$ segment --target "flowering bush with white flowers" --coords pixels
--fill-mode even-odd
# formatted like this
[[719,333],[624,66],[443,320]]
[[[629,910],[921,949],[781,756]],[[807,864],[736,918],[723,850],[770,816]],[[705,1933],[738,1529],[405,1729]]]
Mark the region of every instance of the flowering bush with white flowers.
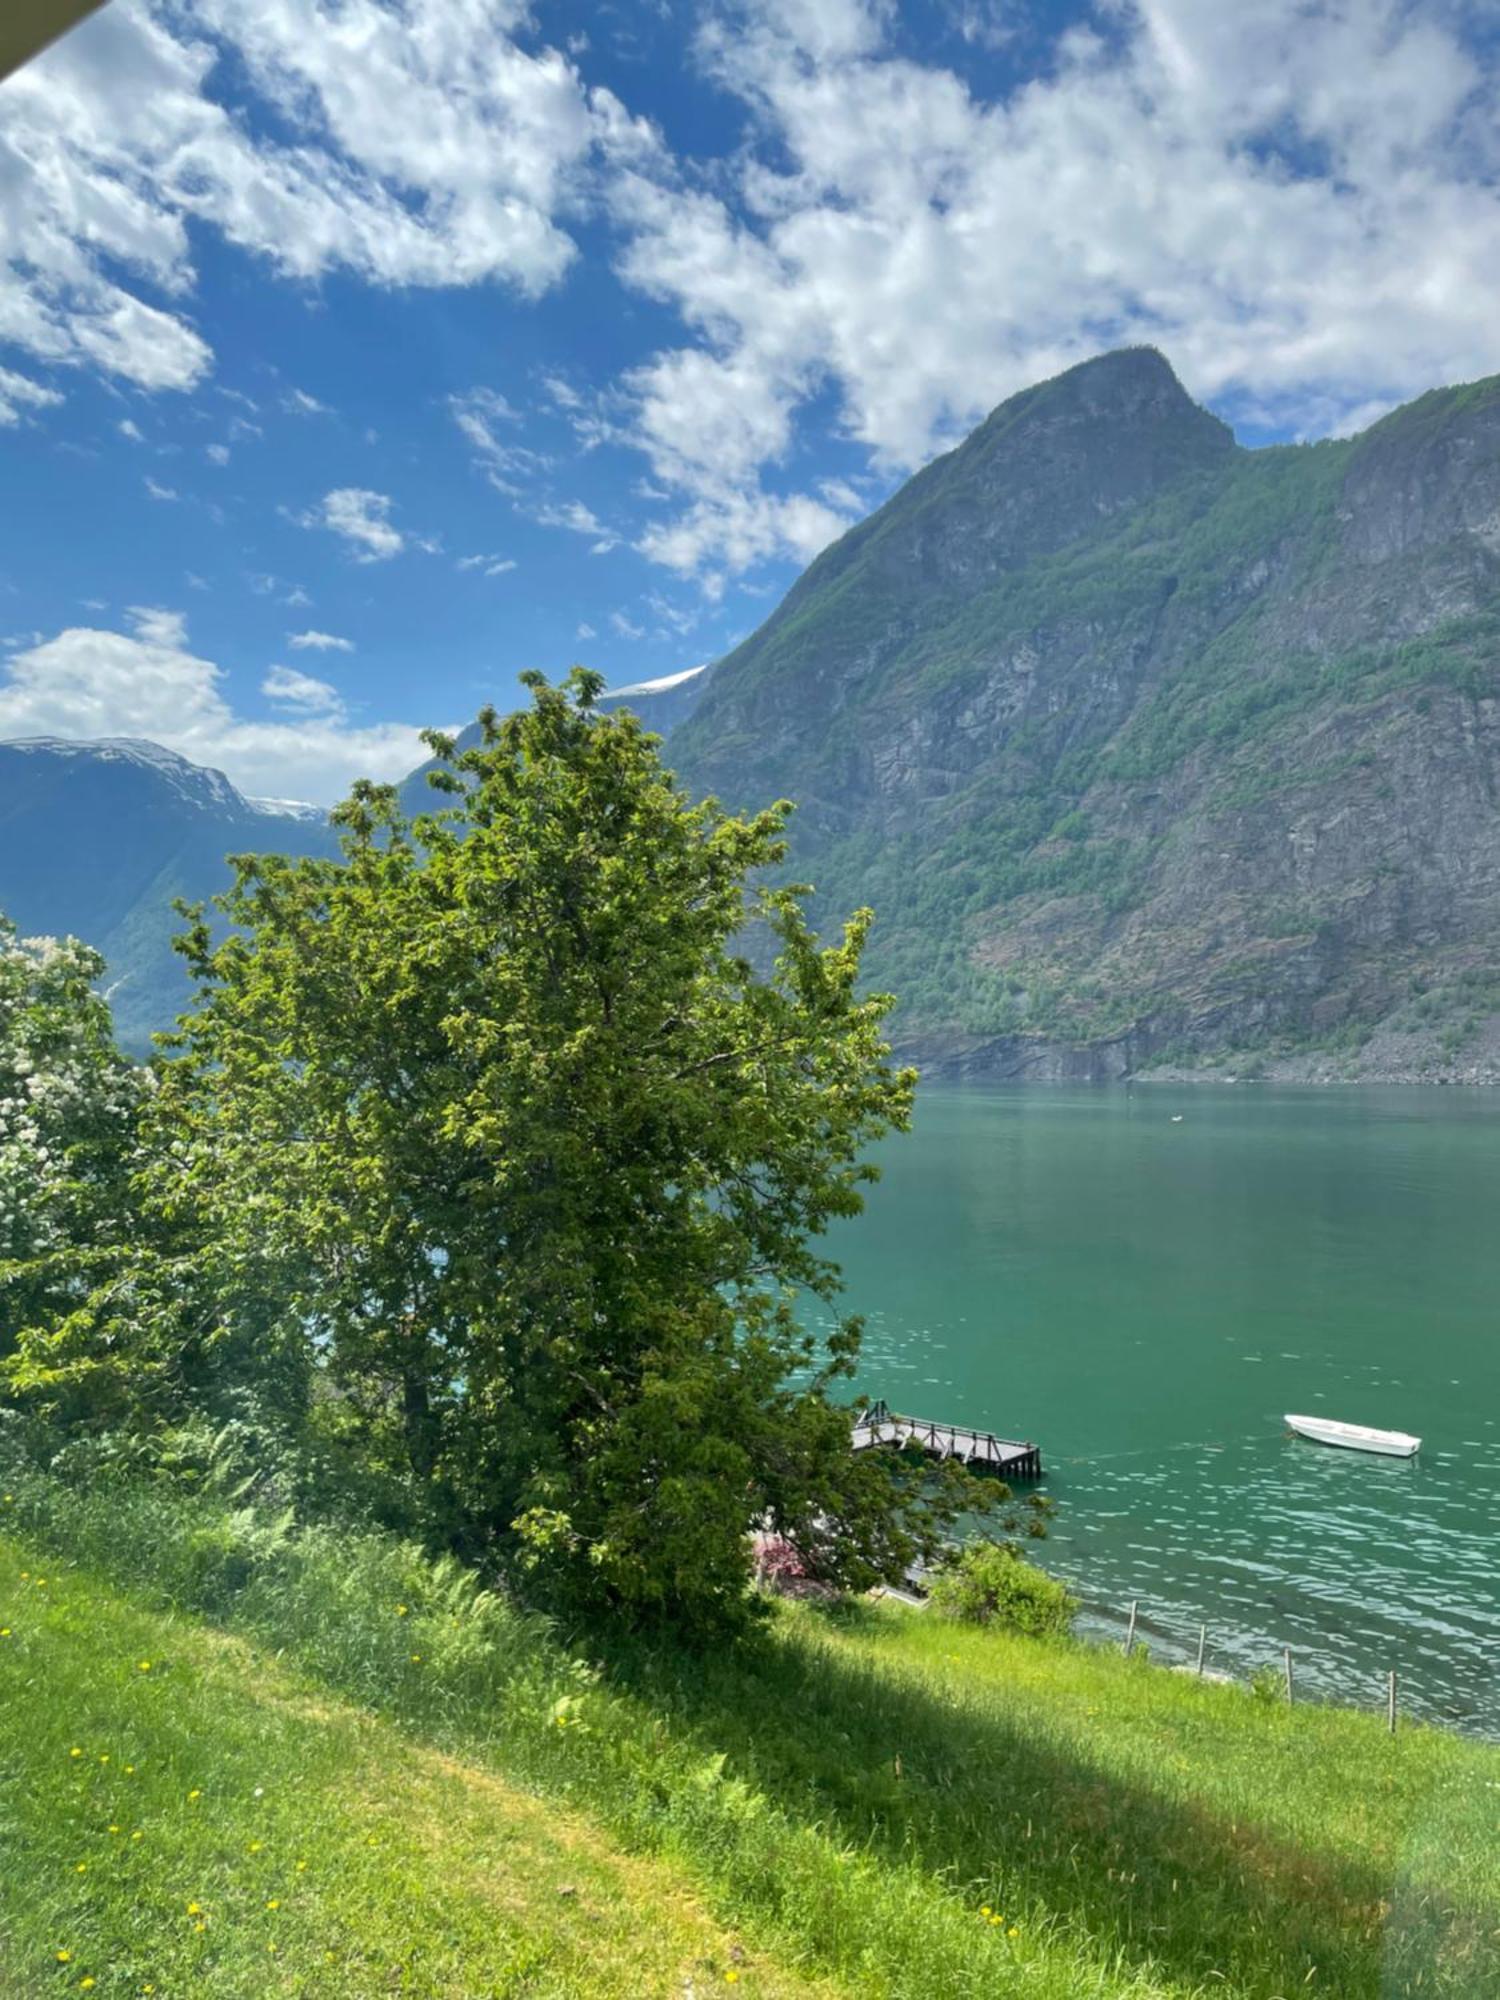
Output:
[[75,939],[20,938],[11,923],[0,917],[0,1360],[12,1352],[22,1331],[66,1308],[86,1283],[87,1253],[119,1241],[130,1229],[130,1191],[137,1113],[149,1086],[149,1071],[125,1058],[115,1046],[110,1009],[96,986],[104,968],[99,955]]

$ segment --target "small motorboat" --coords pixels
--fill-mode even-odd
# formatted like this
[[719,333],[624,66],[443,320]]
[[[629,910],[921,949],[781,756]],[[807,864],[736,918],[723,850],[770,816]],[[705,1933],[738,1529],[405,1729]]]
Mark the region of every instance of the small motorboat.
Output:
[[1284,1420],[1293,1432],[1315,1442],[1384,1455],[1406,1458],[1416,1454],[1421,1444],[1421,1438],[1405,1433],[1303,1415],[1287,1414]]

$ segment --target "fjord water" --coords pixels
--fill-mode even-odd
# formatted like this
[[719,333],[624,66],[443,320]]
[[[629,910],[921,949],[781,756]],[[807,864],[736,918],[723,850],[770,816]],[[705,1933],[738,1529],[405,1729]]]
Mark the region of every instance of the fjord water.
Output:
[[[850,1306],[868,1318],[858,1387],[902,1409],[1039,1441],[1058,1518],[1039,1558],[1075,1583],[1096,1632],[1138,1598],[1143,1635],[1159,1657],[1189,1655],[1206,1620],[1211,1664],[1242,1674],[1292,1648],[1299,1687],[1374,1706],[1393,1666],[1412,1710],[1500,1731],[1500,1096],[1440,1089],[1298,1090],[1252,1086],[920,1090],[914,1131],[885,1144],[865,1216],[834,1233]],[[1281,1418],[1288,1409],[1420,1433],[1424,1450],[1407,1463],[1290,1440]]]

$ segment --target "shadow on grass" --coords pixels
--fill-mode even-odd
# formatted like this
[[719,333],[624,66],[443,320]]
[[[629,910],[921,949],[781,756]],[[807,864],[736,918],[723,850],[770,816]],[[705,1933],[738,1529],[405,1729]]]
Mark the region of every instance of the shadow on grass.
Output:
[[1097,1958],[1245,1993],[1321,1992],[1350,1997],[1439,1994],[1489,2000],[1500,1991],[1499,1910],[1461,1911],[1440,1894],[1441,1921],[1387,1934],[1383,1923],[1398,1885],[1367,1863],[1293,1844],[1252,1823],[1232,1821],[1094,1764],[1060,1731],[970,1705],[952,1706],[898,1671],[867,1664],[819,1638],[814,1619],[808,1632],[781,1631],[729,1658],[616,1648],[606,1664],[614,1686],[672,1722],[788,1814],[891,1866],[921,1865],[963,1896],[1004,1909],[1009,1922],[1051,1915]]

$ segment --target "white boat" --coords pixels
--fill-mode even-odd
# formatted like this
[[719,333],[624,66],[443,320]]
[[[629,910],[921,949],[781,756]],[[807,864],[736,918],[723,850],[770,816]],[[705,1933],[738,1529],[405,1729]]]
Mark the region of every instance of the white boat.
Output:
[[1410,1434],[1304,1415],[1287,1414],[1284,1420],[1293,1432],[1320,1443],[1395,1457],[1411,1457],[1420,1449],[1421,1439]]

